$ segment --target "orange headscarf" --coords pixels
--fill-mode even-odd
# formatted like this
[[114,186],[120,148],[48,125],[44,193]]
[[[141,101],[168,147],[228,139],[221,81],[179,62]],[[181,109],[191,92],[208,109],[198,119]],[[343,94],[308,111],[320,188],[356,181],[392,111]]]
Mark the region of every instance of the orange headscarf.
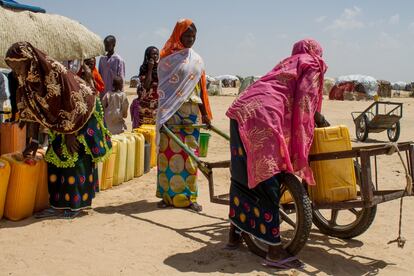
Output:
[[[105,92],[105,86],[103,80],[96,67],[92,70],[92,75],[94,82],[95,88],[97,92],[98,93],[96,94]],[[83,69],[81,68],[78,73],[77,75],[82,78],[83,73]]]
[[94,80],[94,82],[96,90],[100,92],[100,93],[105,92],[105,86],[103,80],[96,67],[95,67],[93,71],[92,72]]
[[[181,37],[183,34],[194,22],[190,19],[182,19],[177,22],[173,31],[170,37],[160,52],[160,57],[161,59],[170,55],[178,51],[185,49],[185,46],[181,42]],[[209,102],[208,93],[206,83],[206,75],[204,71],[203,71],[200,82],[201,82],[201,94],[204,106],[205,106],[206,112],[210,120],[212,119],[212,114]]]

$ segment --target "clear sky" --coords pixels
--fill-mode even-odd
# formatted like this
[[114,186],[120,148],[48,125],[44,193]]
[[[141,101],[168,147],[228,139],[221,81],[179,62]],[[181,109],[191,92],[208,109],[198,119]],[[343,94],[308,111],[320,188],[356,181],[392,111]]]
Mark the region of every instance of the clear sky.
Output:
[[267,72],[279,61],[290,54],[293,43],[305,37],[313,37],[321,43],[324,49],[324,56],[329,68],[326,76],[336,77],[340,75],[356,73],[370,75],[376,78],[394,81],[414,81],[414,1],[410,0],[367,0],[363,1],[313,0],[284,1],[278,0],[149,0],[145,1],[137,0],[20,0],[21,3],[37,5],[46,9],[48,13],[60,14],[79,21],[102,37],[113,33],[117,38],[117,51],[126,61],[127,77],[135,75],[142,61],[145,48],[151,45],[161,48],[170,34],[177,20],[186,17],[193,19],[198,29],[198,34],[195,49],[205,60],[207,74],[214,75],[224,74],[261,75]]

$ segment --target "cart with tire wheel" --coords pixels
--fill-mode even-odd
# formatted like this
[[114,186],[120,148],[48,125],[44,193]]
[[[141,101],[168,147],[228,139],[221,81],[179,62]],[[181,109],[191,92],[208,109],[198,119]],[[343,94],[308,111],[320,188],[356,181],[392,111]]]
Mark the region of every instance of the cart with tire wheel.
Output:
[[[401,158],[405,154],[405,160],[401,159],[411,182],[414,174],[414,143],[407,142],[395,145],[385,144],[372,146],[354,147],[352,150],[317,154],[309,156],[309,162],[350,158],[354,159],[354,167],[357,179],[358,192],[356,199],[347,201],[319,204],[312,202],[307,192],[307,184],[301,181],[294,175],[287,173],[282,173],[280,191],[280,199],[289,194],[289,202],[281,202],[279,209],[281,223],[280,228],[283,246],[290,254],[296,254],[305,246],[310,234],[312,223],[324,234],[344,239],[349,239],[362,234],[369,228],[375,217],[378,204],[411,195],[407,193],[406,182],[397,190],[380,190],[377,180],[377,157],[381,155],[388,155],[392,152],[398,152]],[[169,128],[163,126],[162,130],[190,155],[198,165],[199,169],[208,180],[210,200],[213,203],[229,205],[229,194],[216,194],[213,173],[213,168],[230,168],[230,161],[223,161],[211,163],[200,160]],[[267,254],[268,246],[248,233],[241,234],[250,251],[264,258]],[[208,129],[229,140],[229,136],[214,127],[202,125],[196,125],[192,127]],[[339,220],[341,213],[348,214],[343,219]],[[371,180],[374,172],[375,183]],[[175,127],[189,127],[176,125]],[[372,158],[374,162],[374,170],[372,164]]]
[[355,123],[356,137],[359,141],[364,142],[368,137],[369,133],[379,133],[387,130],[388,139],[392,142],[397,142],[399,138],[401,129],[400,122],[401,117],[402,119],[402,109],[403,105],[402,103],[388,102],[383,102],[379,101],[373,103],[365,110],[361,112],[352,112],[351,114]]

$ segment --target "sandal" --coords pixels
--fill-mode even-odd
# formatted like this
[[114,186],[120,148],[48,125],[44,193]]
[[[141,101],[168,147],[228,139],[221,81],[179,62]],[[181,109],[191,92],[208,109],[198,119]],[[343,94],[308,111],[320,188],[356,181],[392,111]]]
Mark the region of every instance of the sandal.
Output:
[[293,269],[303,269],[305,266],[305,264],[300,261],[297,257],[293,256],[277,261],[273,261],[266,258],[263,263],[264,266],[266,266],[282,270]]
[[191,202],[189,206],[190,209],[196,212],[201,212],[202,210],[202,206],[200,205],[196,202]]
[[65,219],[73,219],[77,217],[81,212],[82,211],[76,211],[66,210],[63,212],[63,216],[61,216]]
[[61,215],[61,211],[52,208],[48,208],[44,210],[35,214],[34,215],[34,216],[36,219],[52,217],[56,217]]
[[162,201],[157,202],[157,207],[160,208],[164,209],[169,207],[170,206],[163,201],[165,200],[160,200]]

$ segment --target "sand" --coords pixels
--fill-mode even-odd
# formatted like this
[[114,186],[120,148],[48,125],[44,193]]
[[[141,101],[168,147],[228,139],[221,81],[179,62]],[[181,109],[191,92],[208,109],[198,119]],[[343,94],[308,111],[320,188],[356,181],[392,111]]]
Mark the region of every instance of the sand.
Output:
[[[227,238],[228,222],[226,218],[228,210],[226,206],[209,203],[207,183],[204,177],[200,176],[200,202],[205,209],[199,214],[181,209],[156,209],[155,189],[156,168],[151,173],[110,190],[99,193],[93,203],[93,209],[85,216],[72,220],[38,220],[31,218],[18,222],[0,221],[0,275],[175,275],[182,274],[193,275],[208,274],[268,275],[276,272],[261,265],[261,259],[248,251],[244,245],[239,251],[228,251],[223,249]],[[307,264],[303,271],[286,271],[279,275],[411,275],[414,268],[414,201],[406,198],[404,205],[403,234],[408,240],[404,249],[400,249],[394,244],[388,246],[387,242],[397,237],[399,201],[394,201],[380,205],[374,222],[368,231],[355,239],[346,241],[321,235],[315,227],[306,246],[298,256]],[[345,124],[350,128],[351,134],[355,138],[350,112],[364,109],[370,102],[341,102],[325,100],[323,110],[331,124]],[[380,185],[384,188],[403,188],[403,170],[396,157],[380,158]],[[414,99],[396,99],[405,103],[400,142],[412,139],[414,132]],[[235,96],[211,97],[215,119],[214,124],[221,129],[228,131],[228,119],[223,115]],[[207,160],[225,160],[229,158],[227,141],[213,135]],[[226,193],[229,184],[228,171],[217,170],[215,179],[219,192]],[[370,135],[372,143],[387,142],[386,133]]]

